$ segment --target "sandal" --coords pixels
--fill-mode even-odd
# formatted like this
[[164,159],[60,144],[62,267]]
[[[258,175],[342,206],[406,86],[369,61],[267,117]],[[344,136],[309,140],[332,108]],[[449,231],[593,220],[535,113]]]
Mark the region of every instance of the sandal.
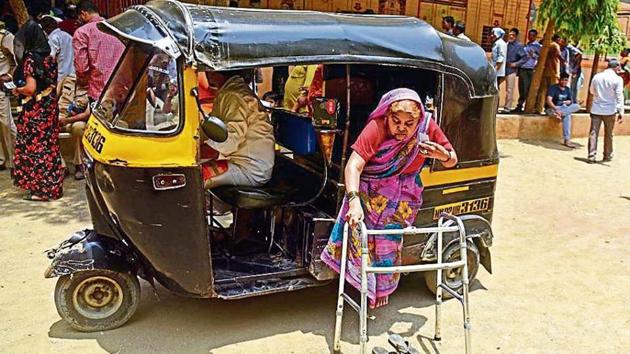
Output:
[[388,350],[384,348],[380,347],[374,347],[372,350],[371,354],[398,354],[395,352],[391,352]]
[[28,194],[23,197],[23,200],[30,201],[47,202],[49,201],[48,198],[45,198],[30,194]]
[[389,344],[393,346],[396,350],[398,354],[420,354],[417,350],[410,345],[409,341],[405,340],[404,338],[397,334],[391,334],[388,339]]

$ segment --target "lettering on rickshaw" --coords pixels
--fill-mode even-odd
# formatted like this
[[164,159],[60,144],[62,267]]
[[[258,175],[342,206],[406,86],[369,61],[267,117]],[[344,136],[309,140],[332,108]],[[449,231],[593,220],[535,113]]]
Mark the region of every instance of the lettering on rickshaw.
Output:
[[89,126],[85,134],[86,139],[95,150],[99,153],[101,153],[105,142],[105,137],[100,134],[93,126]]

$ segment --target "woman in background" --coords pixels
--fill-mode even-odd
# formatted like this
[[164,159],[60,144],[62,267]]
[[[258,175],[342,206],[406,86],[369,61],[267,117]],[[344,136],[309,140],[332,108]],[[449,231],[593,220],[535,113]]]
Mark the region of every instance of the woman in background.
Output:
[[30,19],[20,29],[16,35],[14,43],[16,57],[18,65],[15,72],[14,80],[18,87],[12,93],[18,97],[18,115],[15,120],[17,131],[15,150],[15,182],[17,186],[29,192],[23,199],[35,201],[47,201],[60,198],[63,193],[63,186],[64,170],[62,165],[59,141],[58,110],[56,94],[57,68],[56,62],[50,54],[51,50],[43,30],[34,20]]

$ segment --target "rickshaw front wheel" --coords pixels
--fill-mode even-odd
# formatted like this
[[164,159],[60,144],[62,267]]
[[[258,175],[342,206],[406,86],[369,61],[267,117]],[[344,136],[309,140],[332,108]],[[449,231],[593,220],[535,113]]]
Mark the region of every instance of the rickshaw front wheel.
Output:
[[[461,295],[463,286],[462,279],[462,268],[455,268],[457,269],[443,270],[442,273],[442,283]],[[474,242],[467,240],[467,256],[469,285],[476,276],[480,262],[480,257],[478,249]],[[454,242],[445,249],[443,250],[442,259],[443,262],[451,262],[461,260],[460,253],[459,242]],[[437,272],[434,271],[424,273],[425,282],[429,290],[434,294],[437,292]],[[446,291],[442,291],[443,299],[447,299],[452,298],[452,295]]]
[[60,316],[72,327],[77,330],[86,332],[107,330],[116,328],[127,322],[132,316],[136,310],[140,299],[140,286],[136,275],[106,270],[95,270],[93,271],[84,271],[60,277],[57,282],[55,290],[55,305]]

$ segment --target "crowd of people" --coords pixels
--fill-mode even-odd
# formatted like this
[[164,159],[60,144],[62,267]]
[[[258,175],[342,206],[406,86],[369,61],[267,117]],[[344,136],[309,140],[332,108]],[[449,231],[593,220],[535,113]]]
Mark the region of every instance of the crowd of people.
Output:
[[[34,201],[46,201],[58,199],[63,196],[63,179],[71,173],[61,155],[59,140],[61,131],[69,132],[73,142],[74,179],[85,179],[81,157],[81,141],[90,112],[90,103],[98,99],[125,47],[117,38],[97,30],[96,24],[103,20],[93,2],[89,0],[82,0],[76,5],[69,5],[62,11],[58,9],[29,8],[30,19],[13,34],[6,29],[0,30],[0,84],[3,88],[0,94],[0,135],[4,159],[0,169],[9,169],[14,184],[27,192],[23,199]],[[13,117],[11,110],[11,95],[15,98],[17,116]]]
[[[551,44],[545,64],[539,68],[544,71],[540,88],[546,92],[535,103],[534,111],[556,119],[562,124],[563,145],[570,148],[577,147],[571,140],[571,130],[572,114],[580,110],[583,102],[578,100],[578,91],[583,86],[584,80],[582,69],[583,51],[576,45],[571,45],[567,39],[555,33],[551,39]],[[506,33],[500,26],[491,29],[489,36],[492,46],[490,59],[497,72],[497,88],[505,87],[504,106],[499,109],[497,100],[497,113],[520,113],[524,111],[535,71],[537,67],[542,47],[536,28],[528,30],[525,44],[519,41],[519,28],[512,28]],[[596,77],[591,84],[590,93],[595,96],[591,110],[591,122],[588,161],[595,162],[597,135],[603,121],[605,128],[605,141],[604,161],[612,160],[612,132],[615,122],[621,123],[623,119],[624,105],[630,102],[630,49],[624,49],[620,55],[621,60],[611,59],[608,63],[608,69]],[[445,16],[442,23],[443,32],[461,39],[470,40],[465,34],[465,23],[457,22],[450,16]],[[516,87],[519,95],[515,105]],[[604,81],[608,84],[605,87],[600,83]]]

